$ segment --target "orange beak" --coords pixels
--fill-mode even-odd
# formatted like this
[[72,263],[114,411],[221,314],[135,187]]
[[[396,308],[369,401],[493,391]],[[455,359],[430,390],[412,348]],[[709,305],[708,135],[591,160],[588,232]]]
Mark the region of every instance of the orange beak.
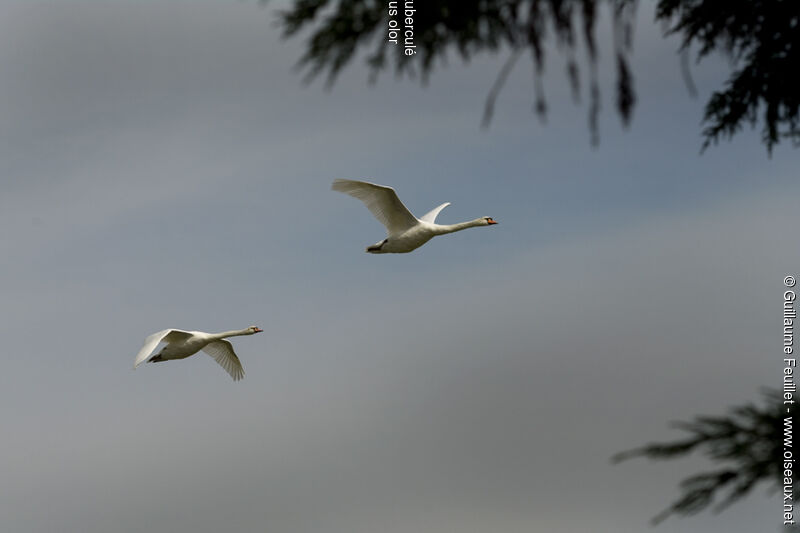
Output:
[[495,219],[489,218],[487,222],[488,222],[489,225],[497,224],[499,223],[494,220]]
[[255,332],[263,332],[263,330],[257,327],[255,328]]

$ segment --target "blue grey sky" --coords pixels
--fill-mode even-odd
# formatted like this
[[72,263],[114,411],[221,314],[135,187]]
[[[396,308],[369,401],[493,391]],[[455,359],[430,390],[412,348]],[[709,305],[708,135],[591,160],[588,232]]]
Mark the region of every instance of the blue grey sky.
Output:
[[[799,268],[797,150],[781,144],[770,158],[751,130],[700,155],[702,104],[729,72],[725,58],[713,58],[693,68],[700,98],[691,99],[681,79],[676,40],[664,40],[647,3],[640,6],[632,64],[638,99],[632,126],[624,131],[614,110],[608,17],[600,21],[601,146],[590,147],[585,106],[573,105],[559,55],[549,55],[544,85],[551,113],[543,126],[532,112],[531,66],[521,60],[500,95],[489,131],[479,129],[483,103],[505,56],[482,57],[465,66],[454,57],[424,85],[385,74],[371,87],[361,62],[346,69],[330,92],[317,83],[306,86],[293,66],[303,51],[303,39],[280,40],[274,9],[253,2],[1,1],[0,11],[0,276],[4,369],[1,375],[0,530],[19,532],[174,532],[265,531],[281,533],[439,532],[638,532],[651,530],[648,520],[678,495],[677,482],[707,464],[699,457],[672,464],[609,463],[613,453],[650,441],[678,437],[666,424],[757,398],[759,387],[779,384],[781,279]],[[436,239],[409,255],[372,256],[363,251],[385,233],[360,202],[329,190],[334,178],[364,179],[392,186],[417,215],[450,200],[439,220],[448,223],[489,215],[501,223]],[[266,332],[233,340],[248,375],[236,384],[207,356],[131,369],[145,335],[169,327],[217,332],[253,325]],[[653,531],[744,532],[778,530],[780,501],[760,489],[722,514],[669,519]]]

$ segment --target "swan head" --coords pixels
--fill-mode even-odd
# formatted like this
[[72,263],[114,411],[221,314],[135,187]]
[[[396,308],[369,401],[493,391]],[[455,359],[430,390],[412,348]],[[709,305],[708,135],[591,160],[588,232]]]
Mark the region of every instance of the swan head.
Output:
[[485,217],[482,217],[481,221],[482,219],[484,222],[483,226],[484,225],[492,225],[499,224],[491,217],[487,217],[489,216]]
[[261,332],[263,332],[263,330],[256,326],[249,326],[251,327],[247,328],[248,332],[247,334],[253,334]]

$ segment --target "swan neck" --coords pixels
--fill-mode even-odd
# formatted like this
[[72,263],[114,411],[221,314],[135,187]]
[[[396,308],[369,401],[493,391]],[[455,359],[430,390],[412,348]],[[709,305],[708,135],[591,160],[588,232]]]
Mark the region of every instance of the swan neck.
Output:
[[222,339],[229,337],[246,335],[250,334],[250,330],[246,328],[241,330],[235,330],[227,331],[211,335],[217,340]]
[[481,225],[483,220],[479,218],[479,219],[448,225],[437,225],[438,232],[443,234],[450,233],[477,226]]

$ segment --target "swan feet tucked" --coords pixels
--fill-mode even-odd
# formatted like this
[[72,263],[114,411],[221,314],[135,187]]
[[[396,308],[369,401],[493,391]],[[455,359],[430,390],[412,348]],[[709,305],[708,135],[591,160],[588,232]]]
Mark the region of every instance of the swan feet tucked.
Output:
[[[235,330],[218,333],[208,333],[197,331],[187,331],[176,329],[166,329],[148,336],[135,359],[134,368],[145,362],[159,362],[186,358],[202,350],[209,355],[230,374],[234,381],[238,381],[244,377],[244,371],[240,361],[234,351],[231,343],[224,339],[228,337],[256,334],[263,331],[255,325],[241,330]],[[162,342],[166,345],[156,354],[152,353],[155,347]]]
[[377,220],[385,226],[388,237],[382,241],[366,248],[367,253],[408,253],[423,245],[435,236],[451,233],[472,227],[487,226],[497,224],[492,217],[483,217],[470,221],[448,225],[435,224],[435,220],[440,211],[449,205],[449,201],[440,205],[418,219],[405,206],[391,187],[360,181],[337,179],[332,183],[332,189],[349,195],[361,200]]
[[380,253],[381,250],[383,246],[384,245],[388,242],[388,238],[381,241],[381,242],[366,248],[366,252],[373,253]]

